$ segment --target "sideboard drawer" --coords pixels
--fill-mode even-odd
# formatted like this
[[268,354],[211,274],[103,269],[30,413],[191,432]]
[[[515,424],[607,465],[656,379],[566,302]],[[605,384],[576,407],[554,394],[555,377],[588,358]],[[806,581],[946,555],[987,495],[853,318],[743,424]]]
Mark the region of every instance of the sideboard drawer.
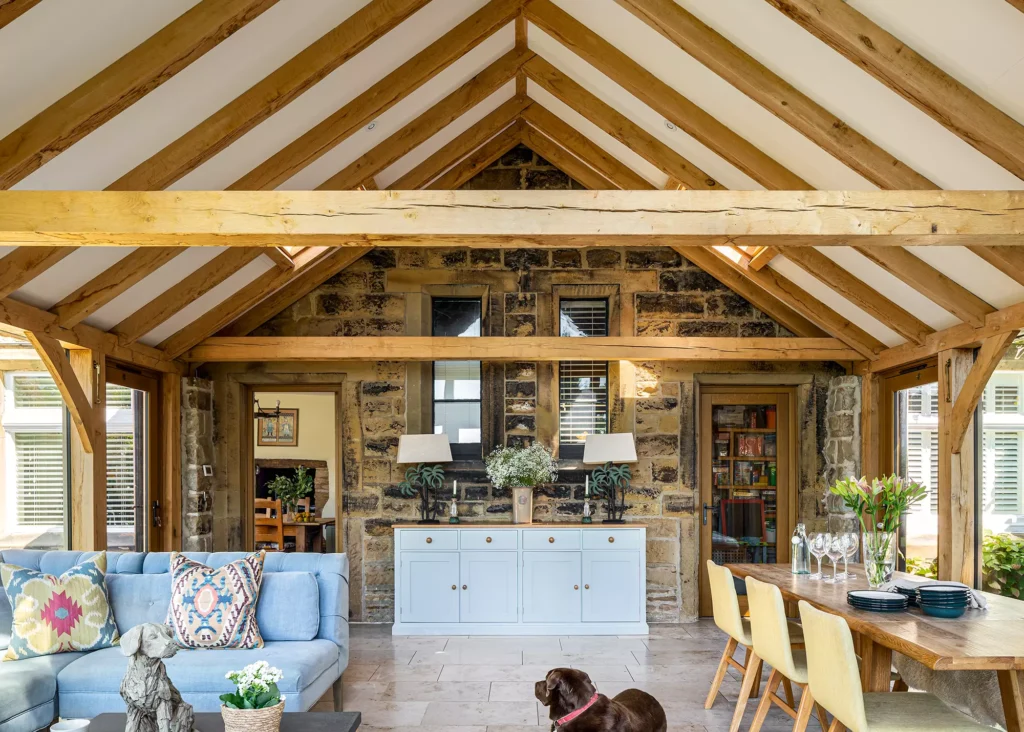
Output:
[[637,530],[625,529],[589,529],[583,531],[583,548],[591,550],[613,549],[626,550],[640,550],[641,532]]
[[401,530],[400,548],[404,550],[445,550],[452,551],[458,549],[458,531],[449,529],[417,529],[413,530]]
[[518,532],[514,530],[500,530],[481,529],[477,530],[460,530],[460,548],[464,550],[516,550],[518,546]]
[[524,529],[523,534],[523,548],[527,550],[538,550],[542,549],[559,550],[580,550],[580,530],[572,529]]

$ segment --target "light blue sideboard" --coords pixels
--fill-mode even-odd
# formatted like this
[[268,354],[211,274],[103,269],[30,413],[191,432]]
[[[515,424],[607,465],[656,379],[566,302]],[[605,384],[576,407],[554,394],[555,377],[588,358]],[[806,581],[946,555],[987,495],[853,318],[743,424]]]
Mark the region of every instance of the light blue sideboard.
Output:
[[646,528],[639,525],[453,525],[436,526],[404,525],[395,527],[395,567],[396,621],[392,630],[395,635],[443,634],[447,635],[648,634],[646,619]]

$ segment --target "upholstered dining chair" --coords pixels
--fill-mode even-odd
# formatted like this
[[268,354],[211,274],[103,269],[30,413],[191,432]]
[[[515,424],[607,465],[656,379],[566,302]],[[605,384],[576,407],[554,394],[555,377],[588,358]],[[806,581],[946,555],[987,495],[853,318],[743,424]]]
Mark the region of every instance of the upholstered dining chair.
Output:
[[[711,709],[730,665],[744,675],[732,722],[729,732],[738,732],[748,699],[752,696],[757,697],[760,685],[762,662],[754,650],[749,619],[742,618],[733,576],[730,570],[709,560],[707,564],[712,600],[713,617],[716,625],[729,637],[705,703],[705,709]],[[794,623],[789,634],[792,643],[802,643],[799,626]],[[732,657],[739,645],[745,646],[746,651],[744,660],[741,664]]]
[[[759,732],[773,703],[781,708],[795,720],[793,732],[803,732],[807,727],[812,711],[816,711],[823,730],[828,730],[828,720],[824,708],[814,702],[813,696],[807,687],[807,667],[805,651],[792,649],[790,634],[790,623],[786,615],[784,600],[778,587],[747,576],[746,582],[753,650],[757,657],[772,668],[749,732]],[[795,684],[801,691],[800,705],[795,709],[793,690]],[[777,694],[781,684],[785,693],[785,701]]]
[[863,693],[857,657],[855,653],[851,631],[844,618],[818,610],[802,599],[799,606],[806,646],[808,685],[816,703],[821,704],[834,718],[828,732],[840,732],[845,729],[855,732],[970,732],[992,729],[947,706],[932,694],[912,692],[906,693]]
[[254,502],[255,507],[254,528],[254,539],[256,548],[265,548],[272,543],[277,551],[284,551],[284,529],[282,508],[280,500],[264,498],[256,498]]

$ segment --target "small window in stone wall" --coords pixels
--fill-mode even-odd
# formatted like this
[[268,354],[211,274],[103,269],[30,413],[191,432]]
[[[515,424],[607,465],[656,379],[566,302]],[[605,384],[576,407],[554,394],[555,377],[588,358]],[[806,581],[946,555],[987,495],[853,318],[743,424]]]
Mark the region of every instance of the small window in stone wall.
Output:
[[[586,434],[606,434],[608,429],[608,361],[573,361],[559,363],[559,457],[563,459],[582,459]],[[559,303],[559,329],[561,337],[602,337],[608,335],[608,301],[604,299],[562,299]]]
[[[481,363],[477,361],[434,361],[433,365],[432,422],[435,434],[448,434],[454,460],[480,460],[481,456]],[[480,337],[482,322],[482,304],[480,299],[436,297],[432,302],[432,336]]]

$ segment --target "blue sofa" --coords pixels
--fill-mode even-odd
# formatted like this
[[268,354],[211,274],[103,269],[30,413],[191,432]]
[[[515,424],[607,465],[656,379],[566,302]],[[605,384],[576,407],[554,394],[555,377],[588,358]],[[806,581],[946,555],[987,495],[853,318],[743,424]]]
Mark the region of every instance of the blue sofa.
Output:
[[[348,663],[348,562],[346,554],[267,553],[256,616],[266,647],[254,650],[182,650],[165,663],[171,680],[196,711],[219,711],[219,695],[231,690],[225,673],[263,659],[285,672],[280,685],[288,711],[307,711],[332,687],[337,708],[341,703],[341,675]],[[101,713],[125,711],[118,689],[128,663],[117,646],[88,653],[69,653],[0,663],[0,732],[31,732],[48,726],[55,717],[91,718]],[[108,553],[107,585],[119,633],[145,622],[164,623],[170,600],[169,553]],[[0,551],[0,561],[59,575],[94,553],[90,552]],[[8,648],[13,611],[4,591],[0,587],[0,649]],[[199,553],[187,553],[188,557],[216,568],[237,559],[244,553]]]

